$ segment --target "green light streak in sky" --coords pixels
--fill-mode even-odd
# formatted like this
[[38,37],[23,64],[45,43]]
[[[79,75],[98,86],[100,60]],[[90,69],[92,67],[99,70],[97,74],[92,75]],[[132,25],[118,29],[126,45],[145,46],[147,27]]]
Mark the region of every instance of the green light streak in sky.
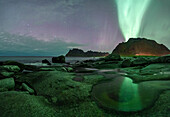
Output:
[[116,0],[117,7],[118,11],[118,15],[119,25],[123,35],[126,41],[128,41],[129,38],[133,37],[135,37],[133,38],[138,37],[138,33],[139,33],[142,20],[143,16],[149,5],[151,1],[152,0]]

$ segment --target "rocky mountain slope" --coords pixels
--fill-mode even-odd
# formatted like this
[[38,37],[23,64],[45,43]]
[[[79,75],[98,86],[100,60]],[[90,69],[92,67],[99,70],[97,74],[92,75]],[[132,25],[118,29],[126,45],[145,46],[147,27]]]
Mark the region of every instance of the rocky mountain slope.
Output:
[[120,43],[113,51],[112,53],[115,54],[119,54],[125,56],[135,56],[133,55],[139,56],[137,55],[142,56],[161,56],[165,55],[170,54],[170,50],[164,45],[162,44],[158,44],[156,41],[143,38],[131,38],[126,42]]

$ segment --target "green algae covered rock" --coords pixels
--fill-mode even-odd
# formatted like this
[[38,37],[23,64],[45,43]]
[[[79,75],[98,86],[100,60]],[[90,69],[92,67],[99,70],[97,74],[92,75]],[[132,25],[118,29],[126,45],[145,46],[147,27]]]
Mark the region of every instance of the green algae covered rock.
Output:
[[31,94],[34,94],[35,93],[33,89],[28,86],[27,84],[23,83],[22,84],[22,88],[27,91]]
[[109,55],[104,58],[106,62],[107,61],[120,61],[121,59],[120,55],[118,54],[111,54]]
[[7,91],[9,92],[4,92],[0,93],[0,111],[1,117],[60,117],[64,115],[58,114],[60,113],[49,105],[49,104],[44,97],[40,96],[28,95],[30,94],[20,92],[12,91]]
[[0,80],[0,88],[5,88],[9,90],[12,89],[14,89],[15,85],[14,78],[8,78]]
[[163,56],[162,56],[156,59],[155,62],[158,63],[170,63],[170,54],[167,55]]
[[131,65],[132,64],[130,59],[127,59],[123,61],[121,65],[123,67],[130,67]]
[[11,72],[4,71],[0,72],[0,74],[4,77],[12,77],[14,74],[14,72]]
[[149,63],[149,61],[145,58],[138,58],[133,61],[132,62],[132,66],[136,66],[145,65]]
[[3,65],[13,65],[18,66],[22,71],[25,67],[25,65],[21,63],[14,61],[7,61],[3,62]]
[[87,83],[91,84],[95,84],[99,81],[104,79],[104,76],[100,75],[88,75],[84,76],[84,82]]
[[6,65],[2,66],[5,67],[3,68],[10,72],[19,72],[20,70],[20,68],[18,66],[14,65]]
[[91,84],[82,83],[71,80],[76,76],[74,74],[66,72],[58,71],[41,71],[39,72],[31,73],[21,77],[16,80],[19,82],[26,82],[30,84],[34,89],[38,96],[46,96],[51,103],[54,103],[60,105],[67,105],[77,103],[81,101],[86,100],[90,95],[90,93],[92,86]]
[[66,68],[68,72],[73,72],[73,68],[69,67]]

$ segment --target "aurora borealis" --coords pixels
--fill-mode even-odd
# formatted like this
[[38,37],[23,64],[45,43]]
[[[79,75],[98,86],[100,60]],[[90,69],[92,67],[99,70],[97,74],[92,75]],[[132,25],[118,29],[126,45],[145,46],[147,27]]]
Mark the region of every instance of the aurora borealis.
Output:
[[[21,39],[20,43],[14,38],[7,38],[12,36],[3,37],[5,36],[3,35],[0,36],[0,52],[4,52],[9,51],[11,46],[16,49],[12,49],[17,53],[18,51],[24,55],[26,51],[30,53],[32,52],[37,53],[44,55],[61,54],[66,54],[69,48],[76,47],[86,50],[90,50],[105,51],[111,52],[119,43],[127,40],[132,37],[142,37],[152,39],[167,46],[170,49],[170,33],[169,35],[170,29],[170,13],[169,15],[170,7],[170,0],[164,0],[163,1],[157,0],[28,0],[0,0],[0,33],[6,32],[10,34],[13,34],[25,36],[30,36],[32,39],[27,38]],[[41,47],[34,43],[40,43],[41,43]],[[28,46],[27,43],[33,43],[33,44]],[[57,45],[61,45],[55,47],[54,42]]]
[[151,1],[152,0],[116,0],[118,11],[118,16],[120,28],[122,32],[122,34],[123,34],[126,41],[130,38],[136,38],[140,35],[139,34],[140,29],[143,16],[149,5]]

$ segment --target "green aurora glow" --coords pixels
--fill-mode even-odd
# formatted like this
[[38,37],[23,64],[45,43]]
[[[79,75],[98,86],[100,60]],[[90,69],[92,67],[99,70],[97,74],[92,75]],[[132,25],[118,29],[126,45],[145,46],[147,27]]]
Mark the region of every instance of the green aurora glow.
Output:
[[144,16],[145,12],[147,9],[152,0],[116,0],[117,8],[118,12],[118,16],[119,24],[120,28],[125,39],[126,42],[129,38],[133,37],[135,38],[139,36],[140,29],[143,16]]

